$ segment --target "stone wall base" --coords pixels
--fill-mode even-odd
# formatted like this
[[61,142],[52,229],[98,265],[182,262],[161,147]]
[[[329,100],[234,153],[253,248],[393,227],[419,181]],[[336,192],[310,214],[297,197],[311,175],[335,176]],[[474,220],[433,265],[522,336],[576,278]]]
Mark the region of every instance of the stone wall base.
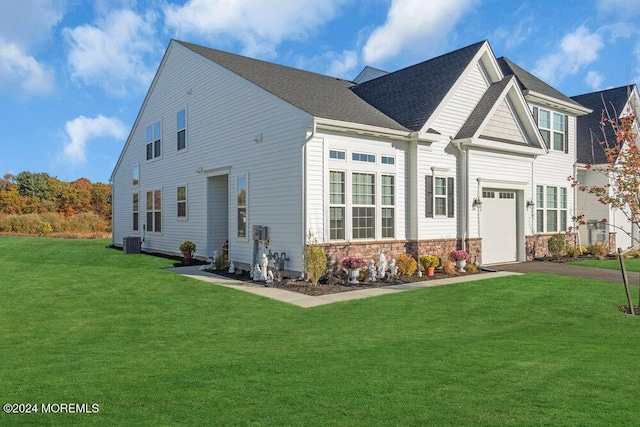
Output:
[[[450,238],[452,239],[408,240],[384,241],[350,242],[330,243],[317,244],[326,252],[329,269],[335,271],[341,268],[340,263],[344,258],[355,257],[360,258],[366,261],[373,259],[377,263],[380,252],[383,251],[387,259],[396,258],[403,253],[409,253],[417,260],[420,255],[434,255],[442,258],[449,255],[454,250],[462,249],[462,239]],[[470,262],[475,262],[481,260],[481,238],[466,239],[466,249],[471,257]]]

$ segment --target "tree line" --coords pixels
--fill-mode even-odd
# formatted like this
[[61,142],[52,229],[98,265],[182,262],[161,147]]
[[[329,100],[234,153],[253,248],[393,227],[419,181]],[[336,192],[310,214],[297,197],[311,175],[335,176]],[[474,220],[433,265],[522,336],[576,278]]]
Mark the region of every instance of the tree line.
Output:
[[[16,175],[6,174],[0,180],[0,231],[29,232],[28,230],[17,230],[15,224],[20,222],[15,220],[16,216],[28,216],[32,218],[52,218],[51,214],[55,214],[63,220],[81,215],[86,218],[95,217],[102,225],[100,231],[109,231],[111,220],[111,185],[102,183],[93,183],[84,177],[68,183],[43,172],[35,173],[24,171]],[[13,223],[10,227],[5,224],[9,222]],[[56,219],[55,223],[61,222]]]

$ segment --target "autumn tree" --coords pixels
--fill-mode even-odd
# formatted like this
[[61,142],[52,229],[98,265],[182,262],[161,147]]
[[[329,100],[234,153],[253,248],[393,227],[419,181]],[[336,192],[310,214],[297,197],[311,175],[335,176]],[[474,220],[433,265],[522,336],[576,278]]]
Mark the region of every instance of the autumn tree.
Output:
[[[604,175],[606,184],[600,185],[590,185],[580,184],[574,176],[569,178],[573,187],[577,187],[581,191],[591,194],[601,203],[619,209],[631,224],[640,225],[640,151],[637,145],[637,134],[634,129],[635,123],[635,116],[630,111],[619,119],[613,117],[605,107],[600,126],[604,138],[600,142],[606,157],[606,163],[598,165],[586,165],[586,169],[595,171]],[[607,127],[613,131],[614,140],[607,139]],[[633,239],[638,238],[629,231],[621,229]]]

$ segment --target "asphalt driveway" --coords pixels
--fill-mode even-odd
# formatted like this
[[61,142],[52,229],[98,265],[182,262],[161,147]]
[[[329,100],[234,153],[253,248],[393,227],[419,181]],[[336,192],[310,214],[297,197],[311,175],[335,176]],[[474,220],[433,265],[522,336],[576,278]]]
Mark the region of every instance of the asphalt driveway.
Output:
[[[529,262],[512,263],[492,265],[488,267],[500,271],[514,272],[521,273],[530,273],[537,272],[568,276],[581,277],[619,283],[623,283],[622,274],[620,270],[615,270],[592,267],[573,265],[562,263],[542,261],[533,261]],[[627,275],[630,285],[638,286],[640,282],[640,273],[627,271]]]

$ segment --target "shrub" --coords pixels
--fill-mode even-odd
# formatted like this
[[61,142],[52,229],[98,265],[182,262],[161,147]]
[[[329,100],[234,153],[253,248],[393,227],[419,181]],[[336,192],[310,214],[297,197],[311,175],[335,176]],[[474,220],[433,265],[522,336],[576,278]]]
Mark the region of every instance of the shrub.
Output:
[[548,249],[551,256],[555,258],[559,258],[564,255],[565,255],[568,247],[568,242],[567,244],[566,236],[562,233],[557,233],[550,237],[547,243]]
[[436,267],[438,266],[440,262],[438,257],[434,255],[421,255],[419,259],[420,263],[425,269],[429,267]]
[[322,247],[314,245],[307,245],[305,249],[305,271],[307,276],[314,286],[316,286],[321,277],[326,273],[327,267],[327,260],[326,255]]
[[579,247],[575,246],[568,246],[566,250],[566,253],[568,257],[575,258],[579,256],[580,255],[580,251]]
[[53,232],[53,228],[49,222],[43,222],[40,227],[38,231],[38,236],[42,237],[46,236]]
[[468,263],[464,266],[464,270],[469,273],[474,273],[478,272],[478,267],[474,264]]
[[417,262],[410,254],[405,253],[400,255],[396,259],[396,264],[398,271],[398,276],[412,276],[418,268]]
[[594,243],[587,248],[589,253],[590,253],[598,259],[603,259],[607,256],[608,251],[605,245],[601,243]]
[[457,275],[457,270],[451,258],[449,257],[445,257],[443,258],[442,267],[442,272],[447,275]]

